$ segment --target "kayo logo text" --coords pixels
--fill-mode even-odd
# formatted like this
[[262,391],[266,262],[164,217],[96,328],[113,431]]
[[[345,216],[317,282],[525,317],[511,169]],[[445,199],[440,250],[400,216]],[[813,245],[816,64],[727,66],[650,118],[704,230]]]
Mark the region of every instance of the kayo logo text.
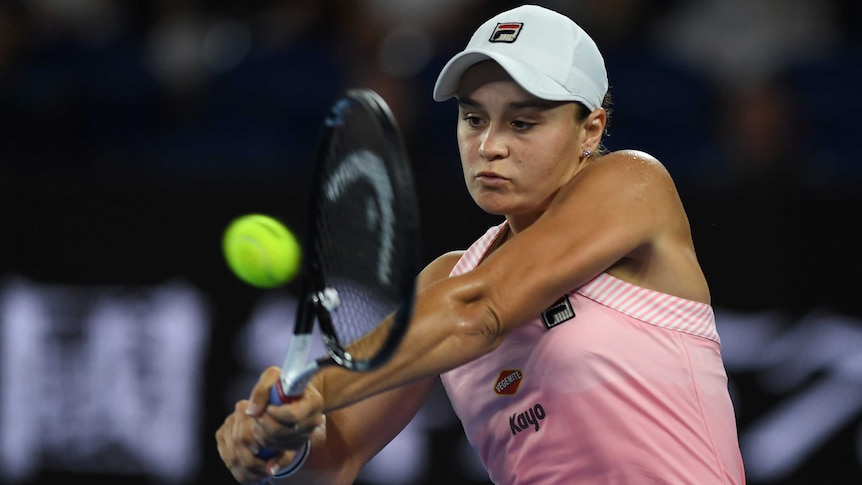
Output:
[[531,428],[537,431],[540,429],[539,421],[543,420],[546,415],[545,411],[541,404],[537,403],[532,407],[523,412],[517,413],[513,413],[509,418],[510,429],[513,436],[520,432],[524,431]]

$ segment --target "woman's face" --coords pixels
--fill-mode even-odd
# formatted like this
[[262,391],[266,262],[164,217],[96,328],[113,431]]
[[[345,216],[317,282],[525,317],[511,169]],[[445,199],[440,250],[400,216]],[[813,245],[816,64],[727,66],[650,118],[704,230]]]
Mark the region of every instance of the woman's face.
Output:
[[556,102],[539,99],[524,90],[496,63],[488,61],[475,64],[462,76],[458,91],[459,111],[457,137],[466,185],[475,202],[486,212],[501,215],[539,217],[561,186],[573,177],[582,165],[580,161],[585,133],[583,127],[577,120],[577,105],[572,102]]

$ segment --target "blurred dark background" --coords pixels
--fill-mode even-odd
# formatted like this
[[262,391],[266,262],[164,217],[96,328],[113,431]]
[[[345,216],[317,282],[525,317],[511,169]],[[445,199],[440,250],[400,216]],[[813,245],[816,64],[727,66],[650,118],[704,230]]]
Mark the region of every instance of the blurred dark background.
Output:
[[[249,212],[273,214],[301,234],[309,168],[319,125],[330,102],[346,87],[373,87],[392,105],[405,136],[419,186],[427,260],[449,249],[464,248],[498,220],[476,209],[463,186],[454,135],[455,105],[432,102],[431,91],[438,71],[483,20],[517,3],[485,0],[363,0],[213,1],[3,0],[0,11],[0,483],[27,485],[79,479],[91,483],[233,484],[214,447],[214,431],[266,364],[279,364],[293,316],[294,287],[263,291],[244,286],[228,272],[221,255],[220,236],[230,219]],[[614,102],[607,147],[644,149],[663,161],[675,177],[690,218],[698,253],[711,284],[749,480],[753,484],[862,483],[862,315],[858,303],[862,164],[856,144],[862,131],[862,6],[857,0],[562,0],[535,2],[569,14],[594,37],[605,55]],[[407,430],[368,467],[361,484],[486,483],[443,395],[438,392]]]

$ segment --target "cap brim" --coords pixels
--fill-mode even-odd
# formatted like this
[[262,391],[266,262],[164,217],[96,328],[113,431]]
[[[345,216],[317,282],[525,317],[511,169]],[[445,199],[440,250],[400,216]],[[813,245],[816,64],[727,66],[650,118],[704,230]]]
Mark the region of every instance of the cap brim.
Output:
[[577,100],[581,102],[580,96],[574,96],[553,79],[514,59],[496,52],[475,49],[462,52],[453,57],[442,69],[434,88],[433,97],[434,101],[443,101],[456,96],[461,78],[466,70],[478,63],[485,60],[494,60],[525,90],[542,99],[557,101]]

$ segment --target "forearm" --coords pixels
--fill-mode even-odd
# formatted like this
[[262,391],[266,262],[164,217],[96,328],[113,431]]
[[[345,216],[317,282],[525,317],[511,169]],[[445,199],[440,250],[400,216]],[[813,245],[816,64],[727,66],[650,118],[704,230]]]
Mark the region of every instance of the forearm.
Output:
[[442,287],[446,281],[425,290],[417,299],[412,320],[400,346],[389,362],[375,371],[356,373],[337,368],[325,369],[316,380],[316,386],[324,397],[325,411],[338,409],[377,394],[424,379],[434,377],[483,355],[497,346],[502,339],[496,317],[484,301]]
[[353,483],[364,465],[391,441],[412,419],[437,381],[436,379],[427,379],[411,385],[376,395],[370,398],[327,414],[325,424],[312,432],[310,452],[307,462],[295,475],[275,483],[282,484],[304,483],[347,484]]
[[356,460],[352,459],[342,432],[339,427],[337,415],[329,416],[325,424],[317,429],[310,437],[307,459],[303,466],[290,476],[280,479],[272,479],[273,483],[279,485],[300,484],[319,485],[334,485],[343,484],[348,485],[354,483],[361,467]]

